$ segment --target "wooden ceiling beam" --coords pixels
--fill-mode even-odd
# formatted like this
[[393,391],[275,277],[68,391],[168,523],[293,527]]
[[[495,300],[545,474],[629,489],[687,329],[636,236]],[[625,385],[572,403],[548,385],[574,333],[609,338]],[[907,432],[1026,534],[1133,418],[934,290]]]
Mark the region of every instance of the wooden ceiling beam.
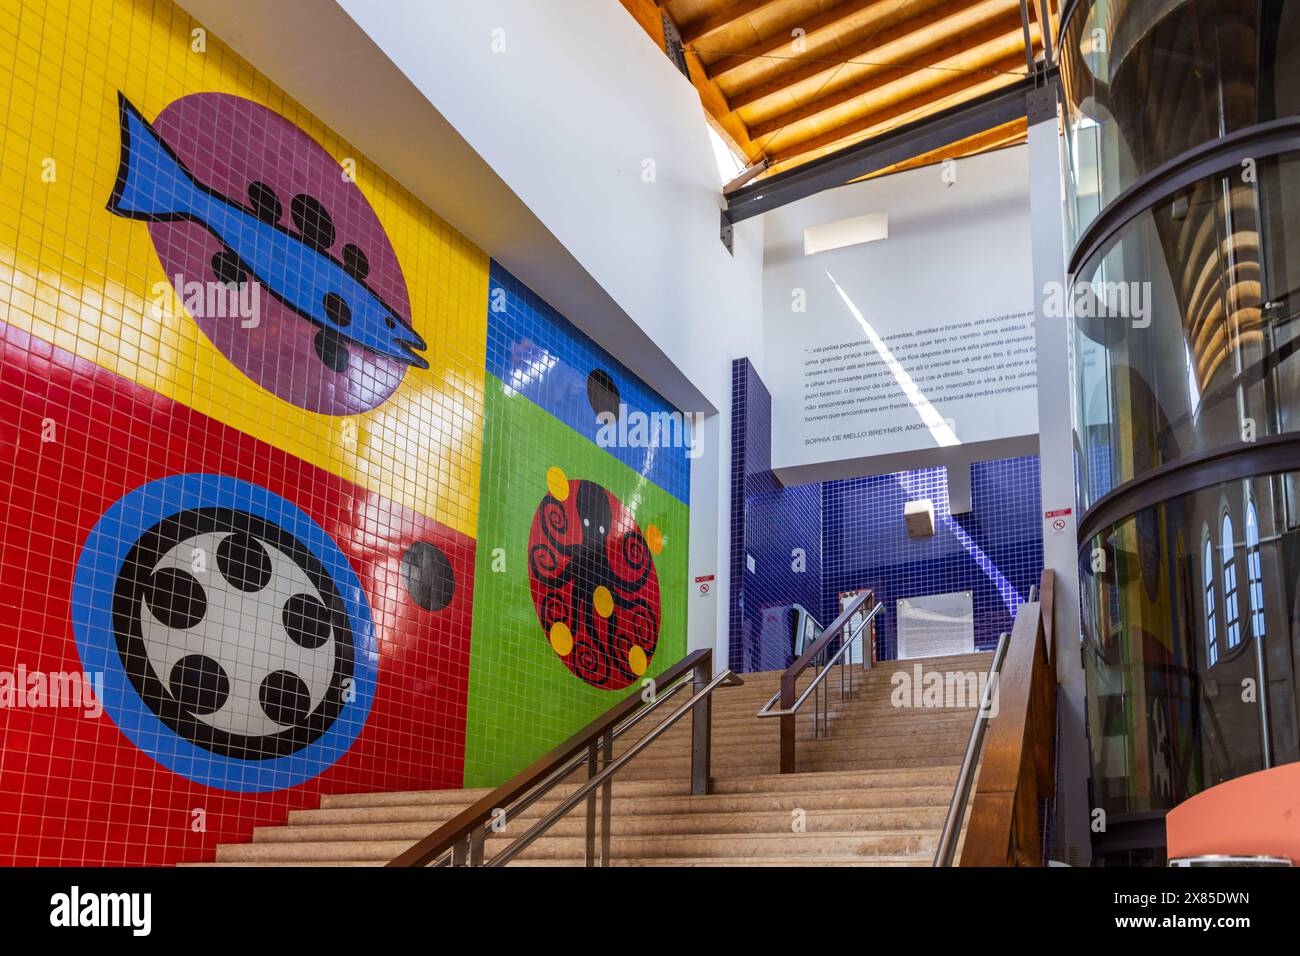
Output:
[[[686,48],[685,55],[690,79],[697,91],[704,109],[713,123],[731,146],[751,164],[763,156],[762,150],[753,143],[747,127],[732,109],[719,85],[708,78],[705,67],[698,54]],[[669,15],[653,0],[621,0],[623,5],[666,56],[663,28],[663,18]]]
[[835,70],[859,57],[871,54],[884,60],[888,55],[887,47],[926,29],[942,30],[949,21],[959,21],[978,14],[981,7],[987,8],[990,13],[1004,6],[1015,14],[1016,29],[1020,30],[1017,0],[990,0],[972,5],[968,0],[953,0],[864,38],[838,53],[838,62],[820,59],[797,68],[751,88],[732,92],[729,99],[733,108],[739,110],[772,95],[786,90],[797,84]]
[[798,56],[793,50],[797,38],[791,35],[794,28],[801,28],[804,32],[800,39],[806,41],[817,34],[835,27],[851,17],[873,8],[897,5],[898,0],[843,0],[824,13],[797,24],[745,49],[725,56],[708,66],[708,77],[714,80],[758,58],[782,53],[791,57]]
[[[767,120],[750,126],[751,139],[760,139],[793,124],[813,117],[833,108],[877,91],[899,80],[963,56],[967,56],[980,47],[1002,41],[1004,46],[1009,43],[1014,47],[1023,48],[1020,17],[1017,12],[994,21],[980,29],[961,34],[948,42],[938,46],[909,62],[887,67],[866,79],[820,97],[806,104]],[[999,51],[995,49],[979,65],[997,58]]]
[[723,29],[757,11],[767,6],[772,6],[781,0],[736,0],[727,6],[717,11],[687,23],[680,27],[681,36],[684,43],[689,44]]
[[1019,52],[992,65],[990,71],[963,75],[956,79],[822,133],[791,144],[781,149],[766,151],[772,164],[784,163],[810,152],[837,143],[858,133],[870,131],[884,124],[918,110],[934,107],[947,99],[976,91],[978,87],[989,85],[992,80],[1000,80],[993,88],[1022,80],[1027,76],[1015,68],[1024,66],[1023,54]]

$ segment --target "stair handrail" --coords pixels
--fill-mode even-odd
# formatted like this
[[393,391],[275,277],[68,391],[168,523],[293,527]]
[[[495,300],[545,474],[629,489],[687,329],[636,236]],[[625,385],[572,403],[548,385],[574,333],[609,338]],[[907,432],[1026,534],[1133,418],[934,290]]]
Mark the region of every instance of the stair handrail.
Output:
[[[782,675],[780,689],[755,715],[760,718],[780,717],[780,773],[794,773],[796,763],[796,717],[799,709],[851,647],[866,633],[874,634],[875,619],[884,606],[879,602],[850,630],[853,618],[867,602],[874,601],[874,591],[866,590],[858,594],[846,604],[840,614]],[[802,694],[795,698],[796,682],[806,669],[814,664],[836,638],[842,639],[840,649],[822,664],[814,678]],[[872,648],[863,640],[863,670],[871,668]],[[780,709],[772,709],[779,699],[782,705]],[[817,710],[822,713],[821,703],[817,700]],[[817,714],[813,722],[816,729]]]
[[[633,692],[623,700],[389,862],[389,867],[415,867],[431,865],[482,865],[485,839],[505,821],[534,803],[586,762],[589,781],[599,775],[596,768],[603,752],[606,764],[611,763],[613,741],[659,708],[682,689],[693,684],[715,689],[720,683],[712,680],[712,650],[703,648],[687,655],[657,677],[657,686],[667,686],[648,701]],[[690,700],[693,712],[691,787],[693,796],[710,792],[710,723],[709,694],[697,694]],[[594,866],[594,824],[596,796],[592,787],[589,797],[586,863]],[[604,842],[607,847],[610,794],[607,786],[603,798]],[[739,677],[726,670],[720,677],[730,686],[744,683]]]
[[[561,802],[527,831],[498,852],[487,865],[494,867],[506,864],[540,837],[582,800],[592,794],[599,787],[607,784],[614,775],[675,724],[683,716],[709,697],[720,686],[741,686],[745,681],[729,670],[724,670],[620,756],[608,762],[604,768]],[[610,832],[607,818],[601,832],[602,844],[601,865],[608,865]]]
[[[970,819],[960,860],[960,866],[1033,866],[1042,864],[1040,801],[1051,797],[1055,789],[1054,764],[1056,700],[1056,678],[1051,666],[1053,633],[1054,579],[1051,569],[1044,570],[1036,596],[1040,600],[1020,605],[1010,636],[998,642],[1005,661],[996,653],[989,673],[997,675],[986,684],[986,694],[995,686],[997,715],[988,717],[983,699],[973,726],[971,742],[961,769],[934,863],[935,867],[952,865],[968,797],[970,801]],[[979,765],[986,735],[989,753],[974,782],[975,770]]]
[[1004,661],[1010,635],[1004,631],[999,637],[987,674],[987,678],[975,716],[946,816],[933,863],[933,867],[946,867],[952,865],[968,802],[979,762],[1001,668]]

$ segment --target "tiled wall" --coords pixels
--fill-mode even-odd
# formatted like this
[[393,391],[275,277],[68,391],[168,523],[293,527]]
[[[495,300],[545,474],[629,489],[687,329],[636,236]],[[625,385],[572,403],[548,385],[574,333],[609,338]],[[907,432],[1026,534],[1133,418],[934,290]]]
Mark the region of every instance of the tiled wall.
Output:
[[684,447],[647,447],[626,430],[606,449],[595,412],[610,407],[623,420],[671,408],[405,191],[167,0],[0,1],[0,478],[0,863],[166,863],[209,858],[216,843],[236,841],[331,792],[452,787],[498,781],[683,654],[689,464]]
[[[479,526],[465,777],[466,786],[495,785],[611,705],[611,691],[633,687],[685,654],[685,580],[688,533],[689,461],[682,446],[648,448],[635,442],[604,448],[595,414],[617,411],[628,435],[652,412],[667,411],[664,401],[494,262],[490,278],[484,464]],[[616,606],[620,630],[608,651],[585,638],[581,625],[602,607],[602,587]],[[539,614],[563,619],[540,639]]]
[[785,668],[793,659],[789,610],[794,603],[819,617],[822,601],[822,494],[820,485],[783,487],[771,470],[771,395],[747,359],[739,359],[733,364],[732,581],[742,584],[731,593],[731,658],[733,670],[755,671]]
[[[742,580],[741,588],[733,589],[730,650],[733,668],[749,671],[780,669],[790,662],[789,640],[784,631],[762,624],[794,601],[805,605],[826,626],[838,615],[840,593],[871,587],[885,606],[877,621],[877,656],[884,660],[896,656],[897,600],[964,590],[972,591],[976,649],[991,649],[1001,632],[1010,629],[1015,611],[1042,574],[1042,552],[1038,460],[1030,457],[976,463],[972,470],[972,511],[958,515],[948,513],[946,470],[937,468],[783,488],[770,470],[770,395],[747,360],[737,360],[733,370],[733,483],[732,580]],[[935,504],[936,534],[921,539],[909,536],[903,514],[905,502],[927,498]],[[806,573],[792,573],[791,550],[803,546],[809,556]],[[750,556],[756,558],[753,572],[746,566]]]
[[[877,620],[877,655],[884,660],[895,656],[898,599],[968,590],[972,592],[976,650],[991,650],[1001,632],[1010,630],[1016,610],[1040,578],[1043,564],[1037,456],[975,463],[972,469],[972,511],[952,516],[948,510],[946,470],[939,468],[825,483],[824,494],[824,621],[832,620],[839,591],[871,587],[885,607]],[[910,538],[902,512],[906,501],[929,498],[935,505],[935,535]]]

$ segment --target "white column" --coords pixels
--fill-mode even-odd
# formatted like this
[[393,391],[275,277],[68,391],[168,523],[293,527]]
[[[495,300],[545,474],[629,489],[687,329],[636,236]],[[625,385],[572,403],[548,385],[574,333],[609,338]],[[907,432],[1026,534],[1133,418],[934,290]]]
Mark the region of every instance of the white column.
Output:
[[1067,318],[1044,315],[1045,289],[1049,283],[1064,283],[1066,262],[1061,143],[1055,84],[1029,96],[1029,175],[1033,272],[1036,291],[1036,339],[1038,370],[1039,455],[1042,493],[1044,566],[1054,572],[1054,634],[1060,720],[1060,783],[1056,799],[1057,829],[1054,859],[1061,855],[1059,848],[1077,846],[1080,865],[1090,862],[1089,811],[1087,800],[1089,761],[1085,728],[1085,682],[1080,649],[1079,589],[1076,536],[1073,401],[1072,335]]

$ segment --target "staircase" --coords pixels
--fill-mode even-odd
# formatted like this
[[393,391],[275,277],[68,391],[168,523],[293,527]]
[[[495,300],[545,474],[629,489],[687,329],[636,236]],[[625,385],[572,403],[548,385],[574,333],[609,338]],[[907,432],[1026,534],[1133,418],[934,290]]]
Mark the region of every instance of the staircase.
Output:
[[[829,865],[930,866],[973,721],[974,708],[896,708],[891,705],[891,676],[916,662],[881,662],[866,673],[854,666],[852,692],[840,700],[840,674],[830,673],[828,736],[814,736],[812,698],[799,713],[798,774],[778,773],[779,719],[758,720],[754,714],[777,690],[781,672],[746,674],[744,687],[723,689],[713,696],[712,752],[713,792],[706,796],[689,796],[690,721],[681,721],[614,777],[611,843],[612,864],[624,866]],[[382,865],[490,791],[476,790],[324,795],[319,809],[292,811],[286,825],[256,828],[251,843],[218,846],[215,865]],[[582,804],[529,847],[511,865],[583,865],[585,814]],[[505,839],[519,834],[578,786],[563,782],[485,845],[488,860]],[[986,672],[990,653],[925,659],[925,670]],[[616,753],[653,728],[638,725],[617,741]]]

